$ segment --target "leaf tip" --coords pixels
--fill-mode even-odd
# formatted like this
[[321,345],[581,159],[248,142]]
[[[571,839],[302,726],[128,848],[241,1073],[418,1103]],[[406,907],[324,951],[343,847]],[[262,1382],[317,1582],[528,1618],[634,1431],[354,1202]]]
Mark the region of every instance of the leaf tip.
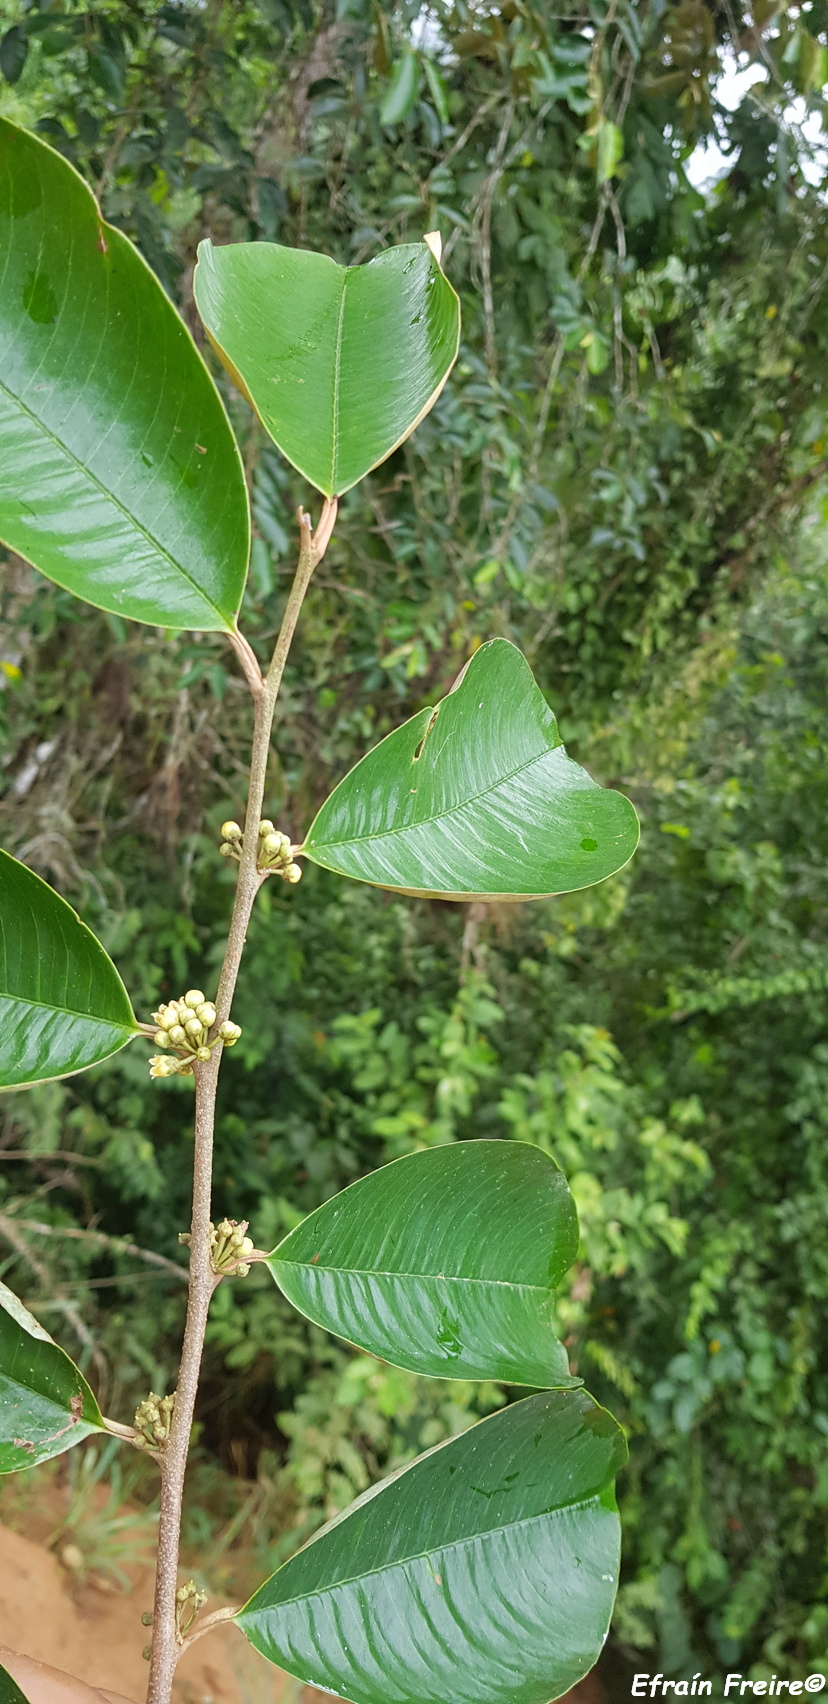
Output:
[[434,231],[424,235],[423,241],[429,249],[434,257],[438,265],[441,265],[442,247],[442,237],[440,231]]

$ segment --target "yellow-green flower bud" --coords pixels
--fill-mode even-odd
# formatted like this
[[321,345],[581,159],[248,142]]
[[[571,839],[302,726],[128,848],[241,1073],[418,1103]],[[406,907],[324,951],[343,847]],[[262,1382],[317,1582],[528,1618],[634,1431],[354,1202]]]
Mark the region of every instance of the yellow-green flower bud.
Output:
[[178,1021],[177,1009],[173,1006],[167,1005],[162,1005],[153,1015],[160,1029],[167,1030],[171,1028],[173,1024]]
[[203,1026],[197,1017],[194,1015],[187,1020],[184,1026],[187,1035],[194,1041],[198,1040],[200,1042],[203,1031]]
[[168,1038],[170,1043],[180,1046],[186,1042],[186,1033],[184,1028],[180,1023],[176,1023],[168,1032]]
[[164,1054],[150,1058],[150,1078],[165,1078],[177,1073],[179,1062],[175,1059]]
[[221,836],[226,841],[241,841],[242,837],[242,829],[235,821],[229,820],[222,824],[221,829]]
[[205,1002],[196,1009],[196,1015],[203,1025],[208,1029],[215,1023],[216,1017],[216,1008],[209,1002]]
[[205,996],[203,992],[199,990],[191,989],[184,995],[184,1004],[193,1011],[197,1009],[199,1005],[203,1004],[205,1000]]
[[286,880],[292,885],[297,883],[301,880],[302,874],[302,868],[294,862],[288,865],[284,873]]
[[227,858],[235,858],[238,854],[238,849],[235,844],[223,843],[219,849],[221,855]]
[[260,822],[258,831],[259,837],[263,839],[267,835],[273,832],[274,824],[268,819],[262,819]]
[[168,1034],[163,1030],[158,1029],[155,1033],[153,1038],[156,1045],[162,1047],[167,1045],[168,1041]]
[[242,1258],[254,1252],[254,1243],[246,1234],[248,1227],[248,1221],[239,1222],[225,1218],[216,1226],[211,1226],[211,1260],[214,1271],[219,1274],[232,1273],[239,1276],[246,1276],[249,1271],[249,1263]]
[[209,1061],[211,1054],[210,1047],[202,1046],[197,1049],[196,1057],[201,1061]]
[[226,1046],[232,1046],[239,1038],[242,1032],[240,1027],[228,1019],[221,1025],[219,1033],[221,1038]]

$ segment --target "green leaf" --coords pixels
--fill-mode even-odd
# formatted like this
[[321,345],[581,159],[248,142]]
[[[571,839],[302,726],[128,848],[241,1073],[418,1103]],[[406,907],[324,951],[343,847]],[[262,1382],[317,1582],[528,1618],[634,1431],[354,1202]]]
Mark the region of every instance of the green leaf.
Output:
[[622,158],[624,149],[623,134],[615,124],[608,120],[603,119],[598,132],[597,153],[597,173],[598,183],[602,184],[613,177]]
[[418,57],[414,52],[407,52],[398,62],[393,69],[389,85],[380,108],[380,121],[383,126],[393,126],[401,122],[411,110],[418,97],[420,81],[420,67]]
[[119,973],[98,941],[69,905],[42,880],[7,853],[0,850],[0,1087],[18,1087],[75,1073],[97,1063],[119,1050],[139,1031]]
[[60,1454],[95,1431],[105,1430],[98,1404],[81,1372],[8,1288],[0,1282],[0,1474],[27,1468]]
[[609,359],[609,347],[605,339],[600,332],[590,332],[584,342],[586,349],[587,370],[592,374],[597,376],[606,369]]
[[259,1589],[235,1619],[257,1649],[297,1677],[360,1704],[543,1704],[566,1693],[594,1665],[606,1637],[618,1578],[621,1531],[611,1482],[627,1458],[623,1435],[613,1418],[581,1390],[534,1395],[481,1422],[359,1498]]
[[8,29],[0,40],[0,71],[8,84],[15,84],[22,74],[28,56],[29,44],[26,31],[23,26],[17,24]]
[[552,1317],[554,1291],[575,1258],[578,1245],[577,1215],[566,1181],[555,1163],[534,1146],[502,1141],[471,1141],[412,1154],[377,1170],[322,1205],[289,1234],[267,1260],[270,1271],[287,1298],[312,1321],[392,1363],[426,1376],[494,1380],[538,1386],[572,1386],[566,1353],[554,1335]]
[[28,1700],[6,1668],[0,1665],[0,1704],[29,1704]]
[[60,585],[114,614],[169,628],[231,629],[243,593],[248,551],[248,507],[241,461],[221,400],[184,324],[136,249],[120,231],[103,223],[92,194],[70,164],[43,141],[0,119],[0,338],[4,347],[0,381],[0,539]]
[[345,492],[401,445],[434,404],[457,357],[460,322],[459,301],[427,243],[393,247],[365,266],[342,267],[324,255],[267,243],[229,245],[216,249],[202,242],[194,282],[196,302],[212,344],[283,454],[317,489],[329,497]]
[[426,78],[435,108],[442,124],[448,124],[450,116],[448,88],[442,75],[434,61],[426,56],[423,61]]
[[506,640],[494,640],[480,647],[453,688],[435,709],[427,708],[382,741],[337,787],[314,820],[302,850],[313,862],[353,878],[409,894],[459,899],[522,900],[589,887],[614,873],[630,860],[638,843],[639,829],[634,807],[622,794],[600,788],[565,752],[554,717],[520,652]]

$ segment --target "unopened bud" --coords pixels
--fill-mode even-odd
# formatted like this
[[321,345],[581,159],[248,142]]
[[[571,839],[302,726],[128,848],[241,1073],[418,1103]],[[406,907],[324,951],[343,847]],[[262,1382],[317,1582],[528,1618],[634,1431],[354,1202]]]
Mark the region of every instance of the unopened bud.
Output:
[[152,1038],[157,1046],[166,1046],[168,1041],[168,1034],[163,1030],[157,1030]]
[[223,840],[233,842],[241,841],[242,837],[242,829],[235,821],[229,820],[222,824],[220,832]]
[[176,1023],[168,1032],[168,1040],[175,1045],[183,1045],[186,1040],[186,1032],[184,1028],[180,1023]]
[[208,1046],[202,1046],[197,1049],[196,1056],[200,1061],[205,1062],[209,1060],[212,1052]]
[[175,1598],[176,1606],[176,1626],[179,1637],[184,1638],[194,1623],[201,1609],[207,1600],[207,1594],[197,1588],[194,1581],[190,1580],[183,1586],[177,1589]]
[[199,990],[191,989],[184,995],[184,1004],[192,1010],[196,1010],[198,1006],[204,1003],[205,997],[203,992]]
[[200,1040],[202,1033],[202,1025],[200,1021],[196,1016],[193,1016],[185,1022],[184,1028],[188,1036],[195,1040],[196,1039]]
[[241,1027],[227,1019],[220,1027],[219,1034],[225,1045],[225,1046],[233,1046],[242,1034]]
[[154,1392],[150,1392],[149,1396],[140,1403],[136,1409],[134,1422],[137,1433],[152,1447],[158,1449],[164,1446],[169,1438],[175,1402],[175,1394],[159,1398]]
[[150,1078],[166,1078],[177,1073],[179,1066],[179,1061],[169,1055],[161,1055],[150,1058]]
[[296,862],[290,863],[284,873],[285,878],[292,886],[300,881],[302,877],[302,868]]
[[230,1273],[240,1276],[247,1276],[250,1265],[243,1261],[243,1257],[252,1253],[254,1249],[253,1241],[246,1234],[248,1227],[247,1221],[238,1222],[225,1218],[216,1226],[211,1226],[211,1260],[214,1271],[219,1274]]
[[141,1616],[141,1624],[146,1627],[149,1627],[153,1625],[153,1611],[144,1611]]
[[219,849],[221,856],[228,858],[233,858],[237,856],[237,850],[234,844],[223,843]]
[[215,1023],[216,1017],[216,1007],[209,1002],[205,1002],[196,1009],[196,1015],[205,1028],[209,1028]]
[[268,819],[262,819],[260,822],[258,832],[260,838],[263,838],[267,835],[273,832],[274,826],[272,822]]

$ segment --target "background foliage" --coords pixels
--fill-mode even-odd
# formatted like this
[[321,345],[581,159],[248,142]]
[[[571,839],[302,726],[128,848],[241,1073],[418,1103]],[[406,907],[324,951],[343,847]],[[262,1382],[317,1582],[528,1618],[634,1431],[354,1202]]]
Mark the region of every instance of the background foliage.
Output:
[[[216,1211],[250,1219],[260,1247],[352,1177],[416,1146],[478,1135],[531,1138],[561,1160],[580,1204],[584,1246],[560,1310],[573,1364],[631,1430],[632,1464],[621,1485],[626,1547],[615,1639],[644,1669],[804,1673],[827,1662],[828,1371],[824,1351],[828,937],[824,881],[828,768],[823,709],[828,650],[823,488],[828,461],[828,262],[824,194],[828,12],[824,5],[648,0],[394,6],[370,0],[206,0],[206,4],[4,2],[2,111],[51,139],[97,188],[105,214],[134,237],[191,323],[195,242],[261,238],[317,247],[352,262],[438,226],[465,313],[462,358],[436,410],[407,446],[347,498],[288,670],[267,808],[295,836],[344,769],[393,725],[441,694],[481,639],[503,632],[525,648],[578,760],[634,797],[645,827],[635,866],[596,891],[517,910],[399,901],[308,869],[300,888],[260,896],[237,1012],[245,1034],[222,1072]],[[216,856],[218,824],[241,810],[248,702],[221,640],[140,630],[82,607],[12,558],[4,571],[0,635],[3,841],[76,903],[116,958],[139,1014],[216,972],[232,877]],[[174,1262],[187,1210],[189,1089],[151,1084],[138,1046],[87,1076],[4,1099],[0,1139],[2,1271],[85,1366],[111,1412],[171,1383],[183,1309]],[[240,1545],[277,1559],[381,1472],[506,1399],[508,1391],[424,1382],[346,1352],[286,1313],[265,1274],[218,1291],[211,1321],[191,1540],[213,1533],[216,1563]],[[229,397],[253,492],[257,536],[243,623],[263,655],[277,627],[293,551],[291,514],[308,493]],[[718,183],[701,193],[698,151],[713,137],[724,158]]]

